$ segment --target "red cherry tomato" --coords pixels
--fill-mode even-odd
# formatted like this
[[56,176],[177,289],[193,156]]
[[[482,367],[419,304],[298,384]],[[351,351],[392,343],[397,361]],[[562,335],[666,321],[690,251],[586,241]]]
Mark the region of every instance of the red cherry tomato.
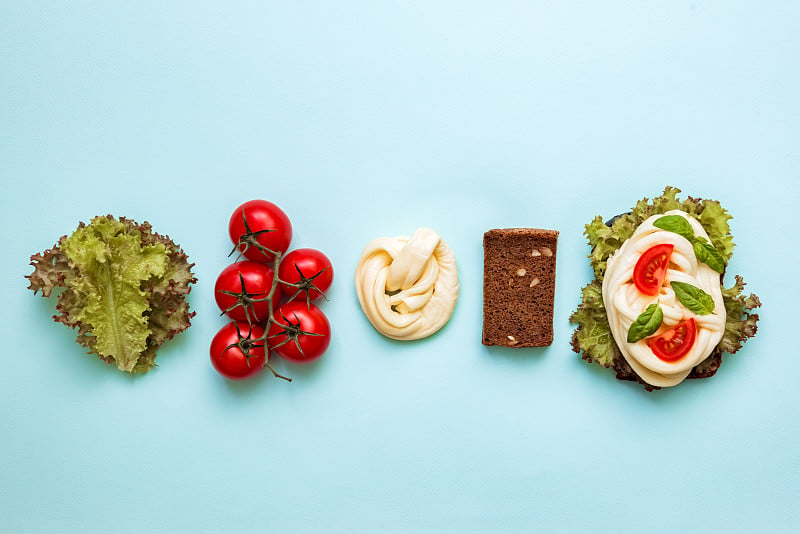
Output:
[[677,361],[683,357],[691,350],[696,338],[696,325],[694,319],[690,318],[677,324],[669,330],[655,337],[648,340],[649,347],[658,358],[667,362],[673,362]]
[[308,301],[317,299],[329,289],[333,280],[333,267],[328,257],[318,250],[307,248],[292,250],[281,260],[278,277],[282,291],[290,300],[301,299]]
[[278,307],[273,316],[275,321],[270,327],[268,337],[270,350],[287,360],[296,363],[306,363],[317,359],[326,351],[330,342],[330,324],[322,311],[314,305],[299,301],[290,301]]
[[240,380],[248,378],[261,371],[265,363],[267,351],[263,341],[258,340],[263,337],[265,329],[257,325],[251,325],[245,322],[231,322],[221,328],[212,341],[210,348],[210,355],[212,364],[217,371],[226,378],[234,380]]
[[[269,304],[266,299],[272,287],[274,276],[273,270],[265,264],[252,261],[244,260],[228,265],[220,274],[215,285],[215,298],[220,310],[233,320],[251,322],[255,323],[265,321],[269,315]],[[280,289],[277,285],[273,298],[273,302],[279,302],[281,298]]]
[[251,200],[238,207],[233,213],[229,222],[229,235],[235,246],[233,252],[238,251],[248,259],[263,262],[271,262],[275,260],[274,252],[284,253],[288,250],[292,235],[292,227],[288,217],[279,207],[272,203],[264,200]]
[[653,296],[659,293],[665,277],[670,258],[674,248],[673,244],[660,244],[650,248],[640,257],[635,265],[633,273],[633,281],[636,287],[642,294]]

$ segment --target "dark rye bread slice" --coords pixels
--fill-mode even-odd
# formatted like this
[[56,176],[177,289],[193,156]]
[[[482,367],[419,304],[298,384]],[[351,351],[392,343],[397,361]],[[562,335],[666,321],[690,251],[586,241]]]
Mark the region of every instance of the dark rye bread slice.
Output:
[[558,232],[553,230],[522,228],[494,229],[485,233],[483,241],[484,251],[483,330],[482,344],[512,347],[538,347],[551,345],[553,340],[553,319],[557,242]]

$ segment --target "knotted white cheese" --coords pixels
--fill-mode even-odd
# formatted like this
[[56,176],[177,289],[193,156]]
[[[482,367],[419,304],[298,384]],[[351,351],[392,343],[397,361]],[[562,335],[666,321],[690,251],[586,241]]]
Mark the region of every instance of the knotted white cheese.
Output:
[[420,227],[411,237],[379,238],[369,243],[363,251],[355,273],[355,282],[358,299],[363,311],[373,326],[385,336],[400,340],[412,340],[426,337],[438,331],[451,317],[458,297],[459,287],[455,254],[434,230]]

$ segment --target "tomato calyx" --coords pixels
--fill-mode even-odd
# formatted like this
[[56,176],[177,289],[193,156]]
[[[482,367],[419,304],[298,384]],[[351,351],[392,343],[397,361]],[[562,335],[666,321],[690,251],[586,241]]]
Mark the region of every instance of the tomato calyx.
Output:
[[[253,349],[262,348],[266,350],[266,334],[258,338],[252,338],[252,330],[248,332],[246,336],[243,335],[238,325],[239,324],[235,324],[236,331],[238,340],[225,348],[223,352],[237,347],[245,357],[248,364],[251,357],[256,357],[251,352]],[[291,383],[291,378],[280,374],[270,365],[267,357],[263,365],[277,378],[281,378]]]
[[248,331],[246,336],[243,335],[239,326],[235,324],[236,331],[238,340],[235,342],[228,345],[223,351],[224,352],[233,348],[237,348],[240,350],[247,360],[249,366],[249,358],[256,356],[250,351],[257,348],[264,348],[263,338],[252,338],[252,331]]
[[270,299],[269,294],[264,292],[254,293],[247,292],[245,280],[241,272],[238,275],[241,286],[241,291],[231,291],[219,289],[218,292],[235,298],[236,302],[229,306],[220,313],[220,315],[225,315],[240,306],[244,309],[245,316],[248,323],[252,324],[256,322],[255,316],[254,305],[259,302],[264,302]]
[[254,231],[249,227],[245,213],[242,210],[242,220],[245,230],[239,237],[237,242],[231,251],[228,256],[232,256],[235,252],[239,251],[240,255],[244,255],[251,247],[254,247],[262,252],[266,257],[277,257],[278,253],[262,245],[258,240],[261,235],[276,231],[276,229],[266,229]]
[[279,310],[281,317],[285,323],[282,323],[271,319],[271,323],[277,325],[279,330],[271,335],[267,335],[267,340],[282,336],[286,336],[284,340],[274,345],[270,345],[270,348],[274,350],[279,348],[288,343],[293,342],[301,355],[306,356],[299,341],[302,336],[318,336],[322,338],[323,334],[313,332],[305,331],[300,328],[301,321],[296,314],[292,314],[296,322],[295,324]]
[[311,290],[317,291],[327,302],[328,299],[323,290],[318,287],[314,284],[314,280],[329,269],[326,267],[320,270],[311,276],[310,277],[306,277],[296,262],[293,262],[294,267],[300,277],[299,281],[294,283],[282,281],[284,285],[296,288],[295,292],[288,300],[293,301],[300,293],[305,292],[306,298],[306,302],[310,307],[311,299]]

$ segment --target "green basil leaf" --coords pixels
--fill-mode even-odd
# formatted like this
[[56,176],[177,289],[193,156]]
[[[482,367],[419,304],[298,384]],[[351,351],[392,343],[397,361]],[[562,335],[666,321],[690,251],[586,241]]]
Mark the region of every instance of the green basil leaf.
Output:
[[692,244],[693,244],[693,248],[698,262],[707,263],[708,259],[708,251],[704,245],[704,243],[698,240],[694,240]]
[[679,215],[666,215],[656,219],[653,223],[655,227],[678,234],[686,238],[687,240],[692,241],[694,237],[694,231],[689,222],[683,217]]
[[725,266],[724,260],[722,256],[713,245],[704,240],[697,239],[693,241],[693,247],[698,261],[706,264],[715,271],[721,274],[723,273]]
[[651,335],[657,331],[661,325],[663,320],[663,312],[658,303],[652,303],[637,318],[631,326],[628,332],[627,339],[628,343],[635,343]]
[[706,315],[712,313],[715,307],[712,297],[701,289],[688,283],[683,282],[673,281],[671,285],[679,301],[689,310],[698,315]]

